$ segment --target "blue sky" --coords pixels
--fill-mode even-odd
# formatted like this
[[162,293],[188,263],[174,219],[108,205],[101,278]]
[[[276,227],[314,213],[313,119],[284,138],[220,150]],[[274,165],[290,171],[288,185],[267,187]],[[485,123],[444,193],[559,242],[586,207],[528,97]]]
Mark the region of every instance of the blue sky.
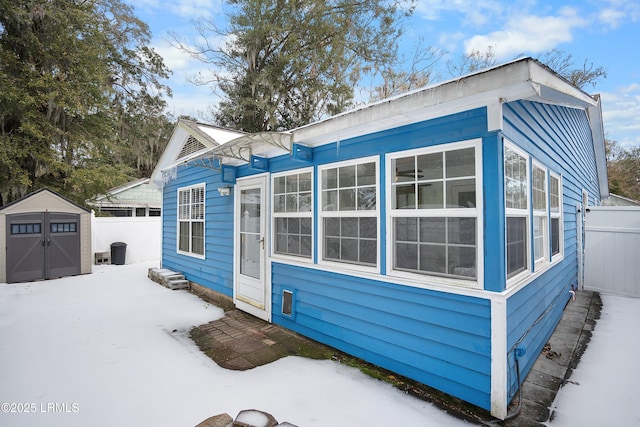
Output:
[[[602,95],[605,132],[608,138],[627,146],[640,146],[640,7],[640,1],[636,0],[499,0],[418,0],[417,9],[408,22],[402,46],[410,50],[421,36],[423,44],[447,50],[452,59],[472,50],[484,50],[491,45],[499,63],[509,61],[522,54],[535,56],[551,49],[558,49],[571,54],[579,65],[586,61],[605,68],[608,76],[595,87],[584,87],[587,92]],[[173,98],[169,100],[170,112],[175,115],[190,115],[206,121],[210,116],[208,107],[218,99],[209,87],[195,86],[186,81],[189,76],[207,72],[207,67],[171,46],[169,32],[174,32],[186,39],[193,39],[195,33],[192,20],[199,17],[220,15],[224,9],[222,0],[124,0],[134,6],[135,14],[149,25],[153,34],[152,45],[164,58],[166,63],[173,72],[171,79],[167,82],[174,92]],[[440,63],[441,77],[446,79],[451,77],[446,70],[445,57]]]

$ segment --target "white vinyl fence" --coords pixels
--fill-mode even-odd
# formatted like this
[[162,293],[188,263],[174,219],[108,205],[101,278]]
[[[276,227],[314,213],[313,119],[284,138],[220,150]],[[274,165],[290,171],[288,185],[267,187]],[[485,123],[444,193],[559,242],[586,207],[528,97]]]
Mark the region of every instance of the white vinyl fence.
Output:
[[95,261],[95,252],[110,252],[111,244],[117,242],[127,243],[125,262],[126,264],[145,261],[160,260],[161,253],[162,226],[161,217],[96,217],[92,215],[92,255]]
[[584,289],[640,298],[640,207],[613,207],[603,206],[601,207],[590,207],[586,217],[585,230],[585,246]]

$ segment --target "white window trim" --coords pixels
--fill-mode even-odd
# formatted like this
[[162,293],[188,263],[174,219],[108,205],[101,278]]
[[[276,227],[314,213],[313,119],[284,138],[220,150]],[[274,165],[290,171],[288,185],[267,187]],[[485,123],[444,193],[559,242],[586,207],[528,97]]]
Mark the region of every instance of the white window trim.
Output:
[[[506,284],[507,289],[515,285],[530,275],[531,275],[531,261],[532,239],[530,210],[531,204],[531,188],[527,189],[527,205],[525,209],[506,208],[506,186],[504,187],[505,211],[505,239],[504,243],[505,251],[505,276],[507,277]],[[526,265],[525,269],[521,272],[509,278],[506,270],[507,266],[507,231],[507,217],[525,217],[525,229],[527,233],[526,251],[525,255]],[[525,152],[513,144],[505,141],[504,148],[504,153],[508,149],[523,157],[526,161],[526,176],[525,181],[529,187],[531,187],[531,173],[530,156]],[[506,170],[503,173],[503,182],[506,178]]]
[[[176,252],[179,254],[200,259],[206,259],[206,210],[207,202],[206,183],[200,183],[192,185],[178,188],[176,206],[177,210],[176,221]],[[203,189],[204,200],[203,207],[203,250],[204,254],[201,255],[191,252],[179,250],[180,228],[180,222],[182,222],[180,218],[180,193],[183,191],[191,191],[191,189],[200,187]],[[192,242],[191,227],[189,227],[190,232],[189,237],[189,247],[192,248]],[[192,222],[191,218],[188,221],[190,225]]]
[[[443,286],[451,286],[478,289],[484,289],[484,261],[483,200],[482,139],[477,139],[464,141],[385,154],[385,171],[386,181],[385,185],[386,203],[386,270],[389,277],[413,281],[405,283],[416,287]],[[472,217],[477,218],[476,231],[476,280],[469,280],[447,277],[397,270],[393,269],[394,241],[393,219],[397,217]],[[395,174],[391,167],[393,159],[426,154],[458,150],[466,148],[475,148],[476,198],[476,205],[475,209],[467,208],[419,209],[392,209],[392,180]]]
[[554,263],[561,261],[564,257],[564,232],[563,187],[562,175],[550,171],[549,176],[549,197],[551,197],[551,178],[558,179],[558,206],[559,210],[556,214],[551,212],[551,207],[549,201],[549,235],[551,236],[551,218],[558,218],[559,226],[558,234],[559,234],[559,253],[554,255],[551,248],[551,238],[549,240],[549,252],[551,256],[551,262]]
[[[271,234],[270,257],[276,260],[291,262],[295,263],[312,264],[315,256],[314,249],[314,244],[315,240],[314,229],[316,190],[316,177],[312,166],[307,168],[297,169],[271,174],[271,190],[269,193],[271,209],[271,220],[270,229]],[[311,173],[311,211],[307,212],[275,212],[273,200],[274,194],[273,190],[275,179],[283,176],[304,174],[302,173]],[[284,217],[311,218],[311,255],[309,258],[301,256],[297,256],[277,253],[275,252],[276,232],[276,218]]]
[[[380,254],[381,250],[380,227],[380,173],[379,156],[370,156],[350,160],[326,164],[317,167],[316,192],[315,198],[318,202],[317,217],[317,247],[318,253],[317,260],[317,264],[323,266],[331,267],[332,270],[341,270],[359,273],[380,273]],[[377,218],[376,231],[377,235],[376,266],[371,266],[328,260],[324,260],[324,218],[341,218],[346,216],[353,217],[373,217]],[[331,211],[323,211],[322,206],[322,174],[324,170],[372,162],[375,163],[376,172],[375,177],[376,199],[376,210]]]
[[[550,262],[549,253],[550,255],[550,214],[550,205],[549,201],[550,193],[550,183],[548,169],[536,161],[534,159],[531,174],[531,192],[531,209],[533,213],[532,222],[537,218],[547,218],[544,222],[543,239],[543,252],[542,257],[534,260],[534,271],[538,271],[546,264]],[[545,193],[545,206],[544,213],[536,209],[533,202],[534,186],[534,171],[537,169],[544,173],[545,177],[544,189]],[[533,246],[532,250],[535,258],[535,222],[533,225],[533,233],[531,237]]]

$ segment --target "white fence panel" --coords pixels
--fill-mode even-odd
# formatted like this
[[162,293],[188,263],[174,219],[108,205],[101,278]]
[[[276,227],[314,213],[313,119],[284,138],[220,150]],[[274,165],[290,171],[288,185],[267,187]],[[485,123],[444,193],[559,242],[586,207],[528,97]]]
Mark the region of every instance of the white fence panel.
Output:
[[640,297],[640,207],[606,207],[590,207],[586,217],[585,258],[585,289],[627,296]]
[[92,216],[92,254],[109,251],[113,242],[122,242],[127,243],[125,264],[145,261],[160,260],[161,256],[162,222],[161,217],[98,217]]

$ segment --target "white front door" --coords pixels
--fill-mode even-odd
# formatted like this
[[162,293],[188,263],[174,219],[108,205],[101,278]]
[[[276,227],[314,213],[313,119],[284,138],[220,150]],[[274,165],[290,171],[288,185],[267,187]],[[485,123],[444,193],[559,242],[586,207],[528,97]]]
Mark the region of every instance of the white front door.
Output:
[[255,316],[270,322],[271,311],[269,281],[265,270],[266,260],[267,237],[266,216],[266,203],[267,175],[238,181],[236,189],[235,212],[235,267],[234,300],[236,307]]

